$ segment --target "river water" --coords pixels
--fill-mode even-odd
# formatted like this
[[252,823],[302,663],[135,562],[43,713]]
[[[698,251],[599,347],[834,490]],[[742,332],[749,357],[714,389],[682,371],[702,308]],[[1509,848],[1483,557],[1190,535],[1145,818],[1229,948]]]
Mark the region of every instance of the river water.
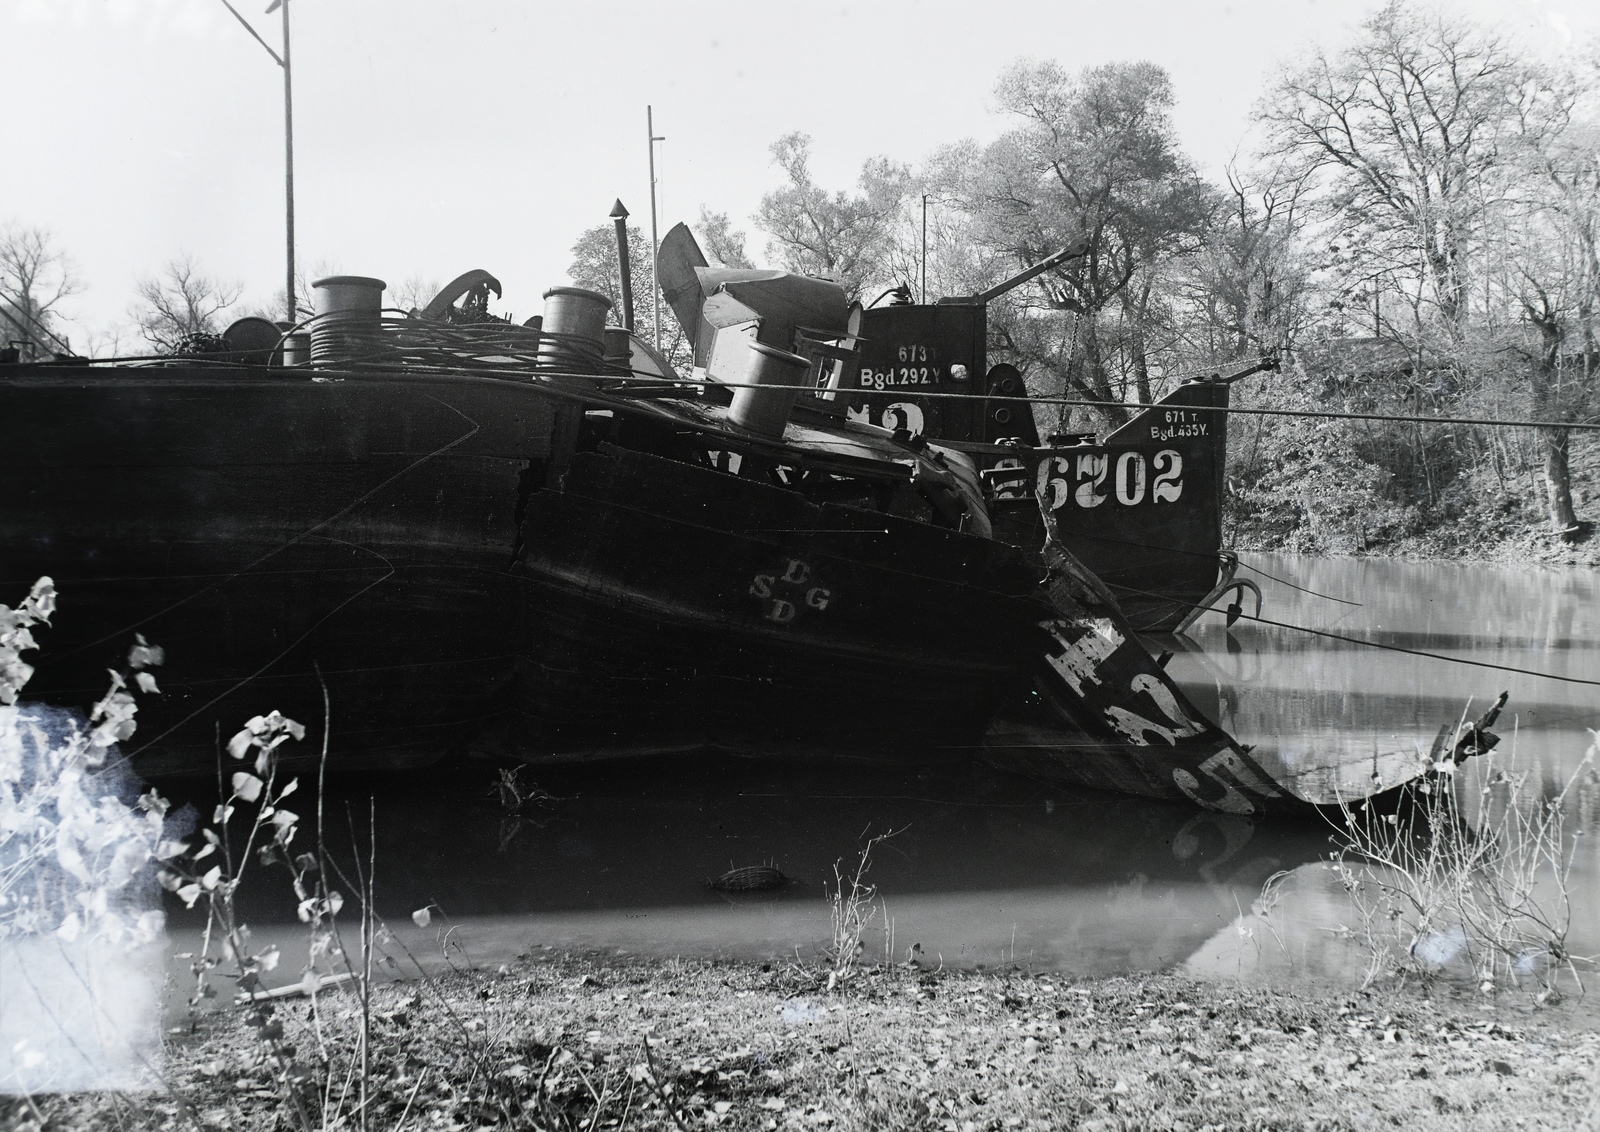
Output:
[[[1352,915],[1326,858],[1331,829],[1316,822],[1258,823],[1166,803],[1064,792],[979,767],[937,760],[916,774],[867,763],[780,767],[750,759],[698,758],[524,773],[553,798],[508,818],[491,796],[492,770],[479,767],[382,785],[375,796],[377,904],[401,941],[426,963],[491,966],[550,948],[660,957],[816,958],[832,939],[828,890],[874,836],[867,882],[877,887],[878,913],[863,936],[867,956],[954,966],[1011,965],[1081,974],[1159,970],[1355,986],[1366,954],[1337,931]],[[1578,769],[1600,719],[1600,688],[1546,678],[1600,679],[1600,605],[1596,572],[1249,555],[1245,564],[1266,595],[1262,617],[1335,637],[1245,619],[1230,630],[1212,613],[1174,647],[1170,671],[1241,740],[1361,761],[1392,750],[1427,750],[1437,731],[1510,691],[1501,746],[1550,795]],[[1600,858],[1589,835],[1580,838],[1571,876],[1573,954],[1600,954]],[[301,936],[288,895],[265,883],[243,894],[258,938]],[[706,883],[732,867],[772,863],[792,880],[774,893],[721,894]],[[1593,779],[1569,796],[1569,830],[1599,833]],[[364,829],[371,785],[345,785],[355,823]],[[1273,908],[1261,908],[1262,882],[1283,871]],[[330,801],[330,826],[346,829],[345,801]],[[1462,795],[1475,798],[1478,769],[1468,765]],[[409,914],[431,905],[432,923],[417,928]],[[298,977],[292,950],[282,968]],[[191,932],[175,917],[175,937]]]

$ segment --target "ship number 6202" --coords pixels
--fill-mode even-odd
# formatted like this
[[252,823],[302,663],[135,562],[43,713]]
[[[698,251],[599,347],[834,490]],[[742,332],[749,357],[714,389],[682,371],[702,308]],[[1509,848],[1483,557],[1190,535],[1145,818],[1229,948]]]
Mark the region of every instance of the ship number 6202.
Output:
[[1037,489],[1052,511],[1065,506],[1069,500],[1082,509],[1097,507],[1113,496],[1120,505],[1136,506],[1148,499],[1156,503],[1179,501],[1183,490],[1183,457],[1178,451],[1163,448],[1147,463],[1145,455],[1133,449],[1116,454],[1101,452],[1049,457],[1039,463]]

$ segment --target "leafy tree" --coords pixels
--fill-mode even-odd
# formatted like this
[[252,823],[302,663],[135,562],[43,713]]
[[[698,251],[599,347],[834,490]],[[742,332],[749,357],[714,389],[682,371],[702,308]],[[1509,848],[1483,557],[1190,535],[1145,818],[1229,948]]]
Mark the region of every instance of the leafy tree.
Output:
[[1600,108],[1571,76],[1547,76],[1544,81],[1524,88],[1516,108],[1514,145],[1507,148],[1520,190],[1515,197],[1519,221],[1501,253],[1519,278],[1512,288],[1520,311],[1535,322],[1533,308],[1548,305],[1562,313],[1566,349],[1575,349],[1581,376],[1591,382],[1600,368],[1600,334],[1595,323],[1600,316]]
[[[1480,26],[1394,0],[1363,23],[1358,42],[1332,57],[1320,52],[1281,73],[1257,112],[1267,131],[1267,151],[1303,179],[1325,252],[1320,274],[1328,335],[1370,334],[1404,343],[1412,360],[1370,390],[1401,411],[1472,407],[1493,412],[1512,406],[1545,420],[1565,420],[1582,408],[1593,384],[1593,363],[1563,372],[1574,341],[1585,359],[1593,356],[1594,151],[1574,127],[1582,84],[1520,56],[1504,38]],[[1564,533],[1577,529],[1569,481],[1566,429],[1541,432],[1551,520]],[[1439,501],[1438,478],[1429,472],[1434,456],[1458,460],[1470,454],[1460,431],[1425,447],[1417,432],[1428,503]]]
[[[605,294],[612,302],[609,320],[615,326],[623,326],[623,308],[620,264],[614,225],[605,224],[583,231],[572,248],[574,260],[567,269],[573,285]],[[627,229],[632,287],[635,311],[635,335],[654,344],[654,305],[651,301],[651,253],[649,244],[638,228],[629,225]],[[692,366],[692,349],[663,298],[660,304],[663,315],[661,334],[662,353],[685,375]]]
[[[623,325],[623,315],[620,264],[614,226],[609,223],[585,230],[571,248],[574,259],[568,268],[568,275],[574,286],[586,288],[606,295],[611,301],[610,321],[615,325]],[[650,318],[649,287],[650,246],[639,229],[630,225],[627,230],[637,324],[641,313],[645,322]],[[647,301],[640,303],[641,296]]]
[[[1049,392],[1066,391],[1103,401],[1121,401],[1131,389],[1142,402],[1152,399],[1151,355],[1171,346],[1169,296],[1157,288],[1159,265],[1197,251],[1216,206],[1216,192],[1200,178],[1179,148],[1170,116],[1173,96],[1167,72],[1151,63],[1114,63],[1070,75],[1055,63],[1022,62],[1005,71],[995,93],[1002,109],[1020,123],[982,150],[970,145],[949,148],[936,158],[949,197],[960,202],[972,219],[974,241],[1016,270],[1080,240],[1088,246],[1085,258],[1041,276],[1037,289],[1013,293],[990,320],[1005,345]],[[1114,407],[1103,413],[1113,421],[1125,420],[1126,412]]]
[[159,275],[138,280],[137,298],[130,312],[146,341],[159,350],[169,352],[179,349],[186,341],[219,334],[224,328],[221,315],[237,302],[243,290],[242,284],[219,281],[201,271],[187,254],[170,261]]
[[1574,123],[1537,150],[1533,163],[1554,192],[1543,196],[1542,218],[1550,225],[1557,242],[1557,253],[1568,287],[1580,346],[1584,377],[1592,384],[1600,367],[1600,333],[1596,325],[1600,315],[1600,117]]
[[60,332],[61,317],[57,307],[62,301],[84,290],[70,257],[55,246],[51,234],[43,228],[12,225],[0,230],[0,341],[17,343],[24,361],[44,357],[56,352],[71,353],[67,342]]
[[892,245],[895,226],[908,192],[910,177],[908,169],[880,157],[864,163],[855,194],[839,191],[830,193],[813,182],[809,168],[811,137],[797,131],[781,138],[770,147],[773,157],[786,176],[788,183],[762,197],[755,224],[770,236],[766,252],[771,260],[790,270],[834,279],[855,299],[871,287],[885,284],[884,266]]
[[[1600,150],[1600,122],[1573,120],[1571,111],[1577,99],[1571,92],[1551,90],[1549,107],[1541,107],[1531,127],[1524,117],[1520,167],[1533,175],[1540,190],[1527,195],[1530,206],[1507,257],[1517,267],[1516,300],[1530,332],[1513,346],[1526,368],[1533,411],[1540,420],[1568,421],[1594,415],[1600,360],[1595,323],[1600,301]],[[1541,429],[1548,512],[1553,529],[1569,537],[1580,530],[1570,483],[1569,429]]]
[[754,268],[754,264],[747,255],[745,244],[746,238],[744,232],[733,230],[728,214],[714,212],[702,205],[697,226],[701,245],[708,258],[713,262],[729,268]]
[[948,167],[937,157],[913,178],[896,220],[882,276],[883,280],[910,284],[914,294],[923,294],[923,201],[926,197],[926,300],[932,302],[943,296],[973,295],[1014,271],[1014,260],[976,242],[970,217],[961,200],[949,193]]

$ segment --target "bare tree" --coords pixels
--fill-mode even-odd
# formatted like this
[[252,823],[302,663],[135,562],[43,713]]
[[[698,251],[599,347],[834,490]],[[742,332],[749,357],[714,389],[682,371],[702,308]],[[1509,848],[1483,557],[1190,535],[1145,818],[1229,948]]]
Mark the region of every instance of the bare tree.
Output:
[[123,321],[89,332],[87,356],[97,359],[113,359],[123,356],[125,352],[141,352],[136,337],[136,330]]
[[[1518,170],[1530,174],[1525,241],[1512,252],[1525,279],[1536,275],[1552,281],[1542,288],[1560,294],[1557,306],[1566,311],[1568,350],[1576,345],[1583,380],[1592,383],[1600,372],[1600,216],[1600,115],[1586,119],[1578,115],[1579,93],[1565,84],[1553,84],[1541,91],[1543,106],[1530,97],[1537,113],[1518,115]],[[1529,310],[1526,294],[1518,293],[1524,310]],[[1544,305],[1544,296],[1538,296],[1535,305]]]
[[219,281],[203,273],[187,254],[171,260],[159,275],[140,279],[137,285],[137,299],[130,312],[146,341],[159,350],[170,352],[197,338],[219,334],[223,328],[220,315],[237,302],[243,290],[242,283]]
[[1364,23],[1362,39],[1332,59],[1319,52],[1303,67],[1284,70],[1263,101],[1257,116],[1268,126],[1272,151],[1295,161],[1318,180],[1325,215],[1336,227],[1335,243],[1342,244],[1351,273],[1371,278],[1397,274],[1426,292],[1445,332],[1459,336],[1469,316],[1474,257],[1481,244],[1489,212],[1504,196],[1502,141],[1518,91],[1531,75],[1501,39],[1466,22],[1421,12],[1402,0],[1393,0]]
[[[310,273],[296,270],[296,307],[299,319],[304,320],[312,317],[313,307],[312,289],[308,280],[341,273],[337,269],[327,267],[325,262],[319,262]],[[281,322],[287,309],[284,289],[278,288],[267,302],[257,301],[243,307],[239,317],[258,317],[277,324]],[[405,286],[418,283],[418,277],[413,277]],[[385,305],[396,306],[400,304],[392,301]]]
[[[1526,195],[1528,206],[1508,243],[1507,258],[1516,268],[1515,296],[1533,336],[1532,345],[1517,344],[1527,366],[1532,404],[1538,419],[1566,422],[1594,413],[1600,362],[1595,323],[1600,301],[1600,121],[1574,120],[1577,92],[1557,87],[1546,91],[1545,105],[1519,117],[1519,166],[1538,187]],[[1583,529],[1575,510],[1570,481],[1568,429],[1554,427],[1541,430],[1548,511],[1552,527],[1565,538],[1574,538]]]
[[[1530,279],[1531,294],[1523,300],[1527,320],[1538,334],[1537,345],[1530,353],[1530,378],[1534,408],[1540,419],[1559,420],[1571,411],[1562,401],[1562,349],[1566,335],[1562,313],[1545,290]],[[1570,538],[1582,530],[1574,508],[1570,479],[1569,454],[1569,430],[1565,428],[1541,428],[1540,432],[1544,450],[1547,505],[1552,526],[1557,533]]]
[[[1307,183],[1304,211],[1315,217],[1322,256],[1314,281],[1324,301],[1325,330],[1336,337],[1369,325],[1371,335],[1401,342],[1411,357],[1404,366],[1353,367],[1321,376],[1413,412],[1465,402],[1493,412],[1515,403],[1557,426],[1539,430],[1548,511],[1554,527],[1569,537],[1579,530],[1569,480],[1567,431],[1558,424],[1581,417],[1592,397],[1597,358],[1594,343],[1600,262],[1594,254],[1600,195],[1594,140],[1574,128],[1585,82],[1524,57],[1496,32],[1403,0],[1392,0],[1364,22],[1357,43],[1332,56],[1320,52],[1281,73],[1257,110],[1267,130],[1267,153]],[[1497,447],[1461,431],[1429,433],[1419,427],[1405,437],[1430,505],[1458,478],[1449,471]]]
[[84,289],[69,256],[54,246],[52,235],[45,229],[12,225],[0,230],[0,342],[16,342],[25,361],[58,353],[71,353],[68,344],[59,331],[59,303]]
[[1198,253],[1167,273],[1163,283],[1180,306],[1179,330],[1193,351],[1213,364],[1266,353],[1291,351],[1305,322],[1310,269],[1302,238],[1304,226],[1300,198],[1303,182],[1276,169],[1253,173],[1231,165],[1227,172],[1228,194],[1214,216],[1210,232]]
[[425,308],[441,290],[441,285],[436,279],[428,279],[420,275],[414,274],[390,290],[385,302],[386,306],[408,311]]

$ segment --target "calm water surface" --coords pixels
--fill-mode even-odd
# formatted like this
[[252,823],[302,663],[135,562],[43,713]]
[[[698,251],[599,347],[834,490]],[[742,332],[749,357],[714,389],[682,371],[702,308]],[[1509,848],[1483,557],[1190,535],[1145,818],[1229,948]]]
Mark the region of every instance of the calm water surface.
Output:
[[[1161,803],[1050,790],[990,769],[940,764],[914,774],[867,764],[775,767],[752,760],[702,759],[539,772],[530,776],[557,798],[520,820],[503,818],[479,769],[382,786],[377,796],[377,903],[406,944],[422,958],[492,966],[544,948],[581,948],[646,956],[815,957],[831,936],[826,894],[837,861],[851,862],[867,838],[894,831],[873,853],[870,875],[885,905],[867,938],[869,954],[903,959],[914,944],[928,961],[962,966],[1016,964],[1080,974],[1157,970],[1352,984],[1363,957],[1331,931],[1350,916],[1325,864],[1329,830],[1313,823],[1258,823]],[[1229,631],[1211,614],[1177,644],[1170,671],[1239,738],[1293,756],[1367,761],[1384,752],[1426,750],[1440,727],[1481,711],[1502,690],[1510,691],[1502,745],[1552,789],[1574,773],[1600,723],[1600,688],[1476,666],[1486,664],[1600,681],[1600,605],[1596,572],[1248,556],[1269,619],[1388,646],[1381,649],[1246,620]],[[1574,954],[1600,954],[1600,863],[1592,836],[1582,838],[1572,878]],[[772,862],[794,881],[780,893],[725,896],[705,884],[729,867]],[[257,934],[297,939],[290,900],[264,885],[246,895]],[[1292,871],[1270,927],[1251,911],[1267,876]],[[1572,813],[1572,827],[1598,833],[1592,786]],[[428,904],[443,912],[426,930],[412,927],[409,913]],[[362,826],[371,786],[346,786]]]

